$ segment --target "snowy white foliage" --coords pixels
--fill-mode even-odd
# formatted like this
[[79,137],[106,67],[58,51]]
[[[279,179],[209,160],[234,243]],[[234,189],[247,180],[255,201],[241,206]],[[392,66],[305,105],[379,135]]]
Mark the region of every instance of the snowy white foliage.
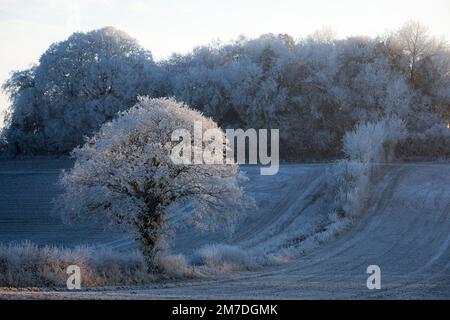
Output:
[[216,272],[230,272],[244,270],[248,270],[256,268],[258,265],[255,258],[249,253],[238,247],[224,244],[210,244],[202,247],[195,251],[192,260],[193,264],[205,266]]
[[82,271],[81,277],[82,287],[93,287],[127,285],[146,284],[152,283],[169,278],[173,279],[190,278],[198,276],[186,263],[184,256],[180,255],[169,255],[158,257],[157,263],[162,273],[157,274],[148,272],[148,267],[142,254],[136,250],[125,252],[114,251],[110,248],[100,247],[81,246],[73,248],[68,248],[52,246],[38,246],[30,242],[19,242],[21,243],[0,244],[0,287],[65,287],[68,276],[66,272],[68,265],[78,265]]
[[384,162],[392,159],[395,146],[398,142],[406,138],[406,125],[404,121],[396,117],[383,119],[376,123],[370,122],[357,124],[354,130],[346,133],[344,137],[343,150],[347,157],[351,160],[356,160],[365,163],[375,163]]
[[76,162],[73,169],[63,174],[61,182],[65,192],[57,203],[56,210],[64,214],[67,219],[71,220],[84,217],[89,219],[102,218],[115,225],[124,226],[140,243],[144,255],[151,260],[157,256],[161,246],[166,216],[170,208],[181,202],[188,202],[193,205],[193,210],[182,212],[184,221],[178,223],[192,223],[201,228],[218,227],[229,227],[238,219],[242,211],[251,201],[244,195],[243,190],[238,184],[241,177],[238,165],[192,165],[174,164],[169,155],[176,142],[172,142],[172,134],[175,129],[185,129],[192,133],[195,121],[201,121],[204,130],[217,128],[216,123],[184,105],[170,99],[155,99],[141,98],[134,107],[120,114],[117,119],[103,125],[98,133],[89,139],[84,146],[73,151]]
[[338,160],[329,171],[328,176],[329,186],[329,190],[335,197],[335,206],[333,214],[334,214],[341,218],[345,216],[353,217],[358,215],[365,204],[368,196],[370,181],[370,172],[372,167],[370,163],[347,159],[347,160]]
[[407,157],[413,158],[417,157],[424,158],[422,157],[437,159],[445,159],[450,157],[450,128],[442,124],[436,124],[431,126],[422,132],[411,132],[406,139],[399,144],[397,148],[397,153]]
[[[422,132],[434,125],[441,125],[450,120],[448,94],[450,90],[448,74],[448,64],[444,63],[450,55],[446,50],[434,47],[423,53],[416,63],[422,67],[416,70],[423,73],[419,80],[411,79],[409,66],[410,54],[399,45],[405,33],[396,33],[391,36],[375,39],[356,37],[343,40],[334,40],[329,37],[310,37],[296,43],[287,35],[264,35],[257,39],[240,39],[232,44],[197,48],[193,53],[183,56],[174,56],[163,64],[170,85],[168,93],[213,117],[222,125],[227,126],[280,128],[282,156],[338,156],[342,147],[341,141],[345,133],[353,129],[356,122],[376,122],[385,117],[396,116],[406,121],[409,132]],[[417,127],[417,114],[427,118],[434,114],[440,114],[433,122],[424,127]],[[435,41],[427,34],[423,41]],[[437,145],[442,140],[438,139],[433,145]]]
[[136,41],[125,33],[110,27],[84,33],[75,33],[66,40],[52,44],[46,52],[41,56],[38,64],[30,69],[13,73],[10,79],[5,83],[4,88],[11,96],[12,106],[6,119],[9,127],[5,134],[14,153],[68,153],[75,147],[83,143],[84,136],[92,134],[105,122],[112,119],[118,111],[130,108],[136,101],[138,95],[151,94],[154,87],[152,78],[155,65],[149,52],[140,47]]
[[69,265],[77,265],[83,270],[82,277],[82,287],[102,286],[111,285],[148,283],[156,280],[155,275],[149,274],[143,256],[138,252],[118,253],[108,249],[101,249],[89,247],[63,248],[52,246],[39,247],[29,242],[24,243],[0,244],[0,287],[65,287],[68,276],[66,270]]
[[395,148],[402,141],[406,138],[406,129],[405,122],[397,117],[388,117],[374,123],[370,122],[358,124],[353,131],[347,133],[344,137],[343,150],[348,159],[337,161],[329,172],[329,185],[332,190],[330,190],[335,196],[335,206],[336,214],[342,216],[354,216],[359,214],[363,208],[368,198],[371,179],[382,170],[383,163],[393,160]]
[[[406,121],[409,133],[423,133],[435,126],[446,126],[450,121],[450,54],[445,43],[430,36],[420,24],[408,23],[400,31],[378,38],[356,37],[340,40],[332,38],[332,32],[325,30],[295,42],[289,35],[264,35],[256,39],[240,38],[232,43],[199,47],[184,55],[173,55],[170,59],[154,64],[148,52],[139,47],[136,42],[120,31],[110,28],[72,35],[68,40],[52,45],[42,57],[39,64],[31,69],[14,73],[4,87],[13,100],[7,121],[8,127],[3,134],[12,152],[39,153],[64,153],[82,142],[83,135],[90,135],[103,123],[134,104],[138,94],[155,97],[172,96],[211,117],[223,127],[280,128],[281,150],[282,156],[295,156],[336,157],[340,155],[343,135],[360,122],[375,122],[384,117],[397,116]],[[442,135],[424,135],[434,140],[427,143],[434,155],[447,149]],[[424,152],[419,143],[410,143],[405,152],[412,155]]]

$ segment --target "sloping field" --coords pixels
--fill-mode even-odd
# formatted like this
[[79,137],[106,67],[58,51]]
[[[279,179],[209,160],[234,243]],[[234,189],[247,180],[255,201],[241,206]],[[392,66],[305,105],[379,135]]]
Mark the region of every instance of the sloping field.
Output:
[[112,235],[104,231],[102,227],[85,225],[71,226],[63,224],[59,215],[51,213],[52,205],[52,199],[61,191],[56,184],[59,175],[62,169],[70,168],[73,164],[70,159],[32,159],[34,160],[0,161],[0,242],[22,241],[29,240],[37,244],[52,244],[70,246],[86,243],[94,243],[107,241],[112,238]]
[[[264,256],[276,256],[281,262],[252,270],[211,276],[203,279],[149,286],[98,289],[78,292],[36,290],[0,290],[1,297],[36,298],[122,298],[128,299],[177,298],[287,298],[293,299],[314,298],[450,298],[450,164],[421,163],[392,165],[372,188],[366,212],[347,229],[340,230],[335,238],[325,242],[309,241],[318,233],[327,230],[328,198],[323,192],[323,178],[326,165],[283,165],[277,177],[259,176],[258,168],[245,168],[250,178],[246,188],[256,199],[260,208],[244,220],[233,235],[225,235],[219,232],[206,234],[188,229],[179,231],[173,250],[189,256],[196,248],[209,243],[229,243],[252,253],[253,257]],[[50,215],[51,199],[58,190],[53,184],[56,180],[59,168],[70,167],[70,160],[41,160],[30,162],[0,162],[0,242],[28,239],[41,244],[48,243],[71,245],[89,242],[125,250],[134,244],[121,235],[103,231],[99,227],[63,226],[58,217]],[[366,286],[366,267],[377,264],[381,269],[381,290],[368,290]]]

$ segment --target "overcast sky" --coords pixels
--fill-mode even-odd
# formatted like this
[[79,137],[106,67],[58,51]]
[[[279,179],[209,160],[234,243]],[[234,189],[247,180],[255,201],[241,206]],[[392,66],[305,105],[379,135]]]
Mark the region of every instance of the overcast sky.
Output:
[[[332,27],[340,38],[352,35],[368,35],[373,36],[399,27],[408,20],[418,20],[427,25],[432,33],[450,38],[450,0],[380,0],[374,1],[352,0],[270,0],[197,0],[132,0],[128,1],[84,0],[0,0],[0,83],[4,81],[12,70],[27,68],[31,64],[36,62],[41,54],[55,41],[63,40],[75,31],[87,31],[107,26],[113,26],[127,32],[136,39],[158,59],[166,57],[173,52],[187,52],[197,45],[205,44],[218,39],[227,41],[241,35],[253,37],[266,33],[288,33],[297,39],[323,27]],[[6,101],[5,96],[0,96],[0,109],[4,108]]]

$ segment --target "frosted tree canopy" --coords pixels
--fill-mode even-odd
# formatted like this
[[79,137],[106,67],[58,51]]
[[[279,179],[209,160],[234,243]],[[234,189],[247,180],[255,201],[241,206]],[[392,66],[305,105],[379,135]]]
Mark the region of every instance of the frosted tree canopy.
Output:
[[84,33],[75,33],[66,40],[52,44],[39,60],[38,64],[29,70],[14,72],[4,86],[12,100],[12,107],[7,118],[9,128],[6,134],[9,143],[14,152],[19,153],[59,154],[71,151],[74,147],[83,143],[84,136],[90,135],[100,127],[104,122],[112,119],[118,111],[129,109],[135,102],[138,95],[151,94],[152,82],[151,77],[154,66],[151,54],[138,45],[136,41],[127,34],[111,27]]
[[211,117],[223,128],[249,128],[280,129],[280,155],[286,158],[336,158],[341,155],[343,136],[358,123],[375,122],[386,117],[398,117],[405,121],[409,136],[399,147],[399,153],[408,156],[432,155],[441,156],[450,154],[450,55],[447,43],[430,35],[425,27],[412,21],[399,30],[378,38],[358,37],[337,40],[329,33],[318,32],[294,42],[292,36],[267,34],[255,39],[240,38],[232,43],[197,47],[189,54],[175,55],[166,60],[153,64],[150,53],[142,48],[128,35],[113,28],[106,28],[86,33],[75,33],[69,39],[52,45],[42,56],[38,64],[30,69],[13,73],[4,86],[12,101],[2,138],[5,148],[13,154],[66,154],[74,147],[83,143],[83,137],[92,135],[104,122],[113,119],[118,112],[130,108],[136,101],[138,94],[153,97],[174,97]]
[[158,243],[161,239],[167,213],[173,205],[183,203],[191,205],[193,209],[187,211],[176,211],[182,221],[204,228],[229,226],[238,219],[243,209],[251,203],[251,199],[245,197],[242,189],[238,183],[241,178],[238,165],[232,164],[197,164],[193,165],[175,164],[171,159],[171,151],[176,142],[172,142],[172,133],[177,129],[193,130],[195,121],[201,121],[204,130],[218,129],[216,123],[182,104],[170,99],[155,99],[141,98],[137,104],[127,111],[121,113],[117,119],[107,123],[80,148],[74,149],[73,154],[76,160],[74,168],[64,174],[60,180],[65,192],[58,201],[57,211],[63,213],[68,220],[87,219],[101,219],[113,224],[123,226],[139,241],[143,252],[151,265],[159,249]]

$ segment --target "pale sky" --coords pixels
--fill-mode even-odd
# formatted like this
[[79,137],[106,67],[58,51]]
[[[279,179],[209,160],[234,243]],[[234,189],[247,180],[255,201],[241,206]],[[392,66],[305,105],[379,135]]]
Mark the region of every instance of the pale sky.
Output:
[[[0,0],[0,83],[4,82],[12,70],[23,69],[36,62],[52,42],[64,40],[75,31],[87,31],[111,25],[128,33],[139,41],[141,45],[150,50],[156,59],[164,58],[175,52],[187,52],[197,45],[206,44],[217,39],[228,41],[242,35],[253,37],[266,33],[288,33],[297,39],[324,27],[332,27],[339,38],[355,35],[366,35],[375,36],[389,30],[397,29],[408,20],[418,20],[427,26],[433,34],[450,39],[450,0],[379,0],[375,1],[353,0],[199,0],[111,0]],[[0,111],[6,106],[6,98],[2,95],[0,99]]]

